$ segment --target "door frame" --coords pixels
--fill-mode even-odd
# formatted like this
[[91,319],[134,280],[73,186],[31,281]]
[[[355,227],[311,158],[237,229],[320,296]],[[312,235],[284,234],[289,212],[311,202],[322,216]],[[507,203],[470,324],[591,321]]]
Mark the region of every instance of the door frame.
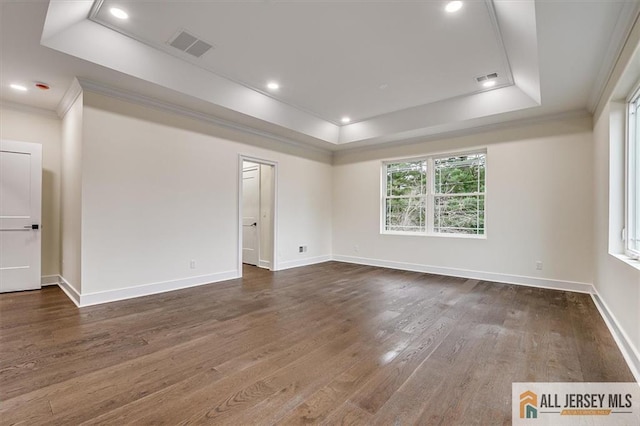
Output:
[[[243,163],[246,161],[273,167],[273,177],[271,198],[272,203],[272,223],[270,224],[271,232],[273,236],[272,241],[272,257],[269,271],[278,271],[277,256],[277,232],[278,204],[277,196],[278,192],[277,188],[278,184],[278,162],[251,156],[240,154],[238,161],[238,182],[237,180],[238,206],[237,227],[238,233],[237,237],[238,245],[237,249],[238,257],[238,276],[242,278],[242,243],[243,231],[242,227],[243,209]],[[260,259],[258,257],[258,264]]]

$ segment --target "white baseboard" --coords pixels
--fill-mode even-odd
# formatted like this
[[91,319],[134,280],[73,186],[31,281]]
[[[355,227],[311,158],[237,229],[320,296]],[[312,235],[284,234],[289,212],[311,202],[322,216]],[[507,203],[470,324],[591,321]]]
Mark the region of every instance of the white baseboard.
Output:
[[358,257],[338,255],[334,255],[333,260],[342,262],[410,271],[473,279],[543,288],[591,294],[594,290],[592,284],[532,277],[461,269],[434,266]]
[[616,318],[596,290],[591,296],[594,302],[620,350],[637,382],[640,383],[640,351],[632,343],[625,331],[620,326]]
[[81,307],[80,303],[81,297],[77,290],[63,277],[59,275],[59,280],[58,285],[63,291],[71,300],[76,306]]
[[203,285],[237,278],[241,275],[237,270],[233,270],[214,274],[205,275],[148,284],[137,286],[92,293],[84,293],[80,295],[80,301],[79,306],[83,307],[110,302],[156,294],[181,289]]
[[45,276],[41,276],[41,286],[47,286],[58,285],[60,281],[60,276],[58,275],[49,275]]
[[284,270],[298,267],[311,265],[326,262],[333,260],[332,255],[326,255],[322,256],[308,258],[304,258],[299,260],[295,260],[282,262],[278,262],[277,267],[278,265],[278,270]]
[[263,260],[259,260],[258,265],[260,268],[271,269],[271,262],[269,261]]

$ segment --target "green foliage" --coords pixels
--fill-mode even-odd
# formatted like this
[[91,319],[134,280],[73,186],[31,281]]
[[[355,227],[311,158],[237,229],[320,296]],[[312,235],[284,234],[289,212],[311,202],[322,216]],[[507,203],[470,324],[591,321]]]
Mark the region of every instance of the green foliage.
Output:
[[387,165],[387,195],[392,196],[415,196],[424,195],[426,188],[426,161],[416,161],[418,162],[395,163]]
[[435,216],[434,231],[444,233],[484,234],[484,196],[475,195],[473,196],[435,196]]
[[426,161],[410,162],[387,164],[387,196],[392,197],[386,200],[386,221],[385,226],[387,230],[410,231],[421,232],[425,231],[426,213],[424,198],[427,180],[426,173]]
[[386,229],[390,231],[401,231],[424,232],[426,223],[426,212],[424,198],[420,197],[419,198],[409,197],[407,198],[395,198],[387,199],[386,206]]
[[[446,233],[484,234],[484,197],[485,185],[485,153],[445,157],[434,159],[434,231]],[[386,224],[387,230],[424,232],[426,224],[426,208],[425,201],[427,193],[427,161],[422,161],[391,163],[387,165]]]
[[442,158],[434,160],[435,172],[435,194],[441,194],[464,193],[473,193],[484,192],[485,180],[485,154],[475,154],[453,157]]
[[[434,163],[435,171],[435,191],[434,232],[451,233],[484,234],[484,196],[476,195],[461,195],[483,193],[485,189],[485,154],[474,154],[436,159]],[[437,194],[447,194],[447,196],[441,196]]]

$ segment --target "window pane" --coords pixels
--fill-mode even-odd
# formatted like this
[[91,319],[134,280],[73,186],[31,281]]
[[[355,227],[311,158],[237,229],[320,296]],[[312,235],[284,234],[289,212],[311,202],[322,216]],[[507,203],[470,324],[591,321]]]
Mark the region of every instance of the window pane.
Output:
[[396,163],[387,164],[387,188],[386,192],[387,196],[417,196],[426,194],[426,161],[420,161]]
[[454,196],[435,196],[434,199],[435,204],[434,209],[434,232],[441,233],[475,234],[480,235],[484,234],[484,195],[468,196]]
[[425,219],[426,217],[424,197],[409,197],[407,198],[390,198],[385,200],[386,217],[385,230],[390,231],[425,232]]
[[468,155],[453,156],[434,159],[435,177],[435,194],[442,194],[471,193],[483,193],[485,190],[485,154],[472,154]]

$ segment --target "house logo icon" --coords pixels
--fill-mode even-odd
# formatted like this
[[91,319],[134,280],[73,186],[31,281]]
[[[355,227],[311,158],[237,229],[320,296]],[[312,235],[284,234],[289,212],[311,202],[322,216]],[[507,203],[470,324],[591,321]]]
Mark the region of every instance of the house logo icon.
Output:
[[531,391],[527,391],[520,394],[520,418],[534,419],[537,418],[537,411],[538,399],[537,394]]

